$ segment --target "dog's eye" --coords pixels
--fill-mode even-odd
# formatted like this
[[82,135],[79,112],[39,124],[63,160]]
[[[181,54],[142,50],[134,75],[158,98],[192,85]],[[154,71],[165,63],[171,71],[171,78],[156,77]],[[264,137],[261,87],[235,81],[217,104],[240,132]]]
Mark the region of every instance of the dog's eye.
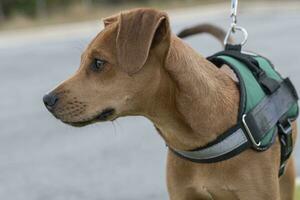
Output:
[[105,60],[95,59],[94,60],[91,66],[92,70],[96,71],[100,71],[103,70],[104,66],[106,63],[106,61]]

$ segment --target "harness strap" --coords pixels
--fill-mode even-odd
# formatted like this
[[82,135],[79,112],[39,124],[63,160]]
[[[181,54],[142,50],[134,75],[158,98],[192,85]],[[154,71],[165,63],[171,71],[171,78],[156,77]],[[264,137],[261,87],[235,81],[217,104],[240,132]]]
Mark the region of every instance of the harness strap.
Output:
[[225,51],[220,52],[210,57],[208,57],[208,61],[209,60],[220,55],[224,55],[232,57],[242,62],[243,63],[245,63],[248,68],[252,73],[264,90],[267,94],[271,94],[279,88],[279,82],[274,79],[271,78],[266,75],[265,71],[260,68],[259,65],[258,61],[253,58],[253,55],[250,55],[243,53],[242,54],[240,50],[239,52],[239,47],[232,46],[227,46]]
[[249,112],[247,114],[245,117],[245,122],[251,131],[251,134],[253,138],[255,143],[259,143],[264,137],[266,133],[270,131],[278,122],[287,111],[297,102],[298,98],[291,92],[290,88],[291,82],[287,77],[280,85],[280,87],[274,93],[270,95],[265,97],[260,103]]
[[[203,163],[211,163],[229,159],[234,156],[251,147],[258,151],[263,151],[269,148],[275,141],[277,129],[279,134],[282,150],[281,156],[280,175],[284,170],[286,161],[292,152],[292,145],[290,121],[285,126],[287,117],[285,116],[294,104],[296,105],[298,98],[296,91],[289,79],[287,78],[280,82],[274,79],[270,78],[270,80],[264,79],[270,87],[268,87],[270,93],[251,110],[245,114],[244,106],[245,90],[243,81],[240,76],[239,72],[233,67],[229,65],[237,74],[240,80],[241,104],[240,103],[238,122],[235,126],[228,130],[215,140],[204,147],[189,151],[186,151],[169,148],[177,155],[194,162]],[[243,54],[239,55],[246,55],[242,60],[250,65],[255,66],[257,61],[250,56]],[[208,59],[220,64],[227,62],[217,59],[218,53],[214,56]],[[268,144],[261,145],[261,142],[268,133],[271,137]],[[258,67],[250,67],[252,73],[257,70],[264,71]],[[260,71],[257,75],[263,75]],[[224,52],[219,54],[224,56]],[[255,61],[248,61],[252,59]],[[229,50],[225,51],[228,53]]]
[[293,144],[292,131],[291,122],[289,119],[287,120],[280,121],[279,129],[278,133],[281,146],[280,169],[279,167],[279,176],[283,175],[283,174],[285,170],[287,161],[292,153],[293,149]]
[[233,131],[226,137],[218,142],[199,149],[197,149],[190,151],[177,150],[170,148],[174,153],[186,159],[190,160],[194,162],[203,163],[211,163],[220,161],[228,159],[236,155],[251,146],[245,133],[242,127],[241,126],[237,126],[230,130]]
[[211,60],[211,58],[216,57],[222,55],[224,55],[232,57],[246,64],[246,65],[252,73],[254,76],[258,78],[258,77],[263,71],[259,68],[259,64],[258,63],[251,55],[243,54],[239,51],[235,50],[226,50],[215,54],[207,58],[209,60]]

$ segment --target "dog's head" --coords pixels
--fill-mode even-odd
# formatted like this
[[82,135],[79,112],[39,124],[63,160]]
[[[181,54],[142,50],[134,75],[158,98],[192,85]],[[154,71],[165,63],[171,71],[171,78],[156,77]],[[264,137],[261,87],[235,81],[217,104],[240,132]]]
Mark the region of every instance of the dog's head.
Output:
[[81,126],[99,121],[112,120],[120,116],[140,114],[147,103],[152,101],[153,95],[158,88],[163,64],[170,44],[170,31],[168,18],[166,13],[151,9],[138,9],[123,13],[104,19],[104,24],[105,28],[94,38],[82,55],[79,69],[74,75],[65,81],[52,91],[43,97],[43,101],[50,112],[57,118],[66,123],[76,126]]

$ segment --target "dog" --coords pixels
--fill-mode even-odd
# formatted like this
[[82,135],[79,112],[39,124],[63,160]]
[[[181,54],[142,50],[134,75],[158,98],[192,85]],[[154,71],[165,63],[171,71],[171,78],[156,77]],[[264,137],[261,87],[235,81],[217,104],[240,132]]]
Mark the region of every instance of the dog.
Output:
[[[236,124],[237,119],[240,96],[236,81],[230,74],[219,69],[171,32],[168,14],[158,10],[145,8],[127,11],[104,19],[104,28],[91,42],[81,56],[81,62],[78,71],[71,77],[62,83],[43,98],[46,107],[55,117],[67,124],[78,127],[102,121],[113,120],[119,117],[135,115],[143,115],[152,121],[161,136],[171,148],[183,150],[191,150],[205,145],[214,140],[226,130]],[[295,171],[294,160],[289,158],[285,174],[280,179],[278,175],[280,160],[280,144],[278,140],[269,150],[259,153],[249,149],[234,157],[225,161],[208,164],[195,163],[179,157],[169,150],[167,157],[167,187],[170,200],[219,200],[289,200],[293,199],[295,183]],[[205,31],[195,29],[187,35]],[[293,122],[293,132],[296,133],[296,124]],[[224,38],[224,33],[218,36],[220,40]],[[293,142],[297,134],[293,134]]]

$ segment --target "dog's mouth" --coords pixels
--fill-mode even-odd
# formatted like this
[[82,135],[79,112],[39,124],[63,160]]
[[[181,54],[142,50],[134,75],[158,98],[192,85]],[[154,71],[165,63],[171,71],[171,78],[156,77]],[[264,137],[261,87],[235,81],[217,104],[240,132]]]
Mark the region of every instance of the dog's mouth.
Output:
[[79,127],[85,126],[96,122],[105,121],[110,119],[115,113],[115,109],[111,108],[107,108],[105,109],[98,115],[97,115],[93,118],[89,120],[83,121],[73,122],[63,121],[63,122],[72,126]]

